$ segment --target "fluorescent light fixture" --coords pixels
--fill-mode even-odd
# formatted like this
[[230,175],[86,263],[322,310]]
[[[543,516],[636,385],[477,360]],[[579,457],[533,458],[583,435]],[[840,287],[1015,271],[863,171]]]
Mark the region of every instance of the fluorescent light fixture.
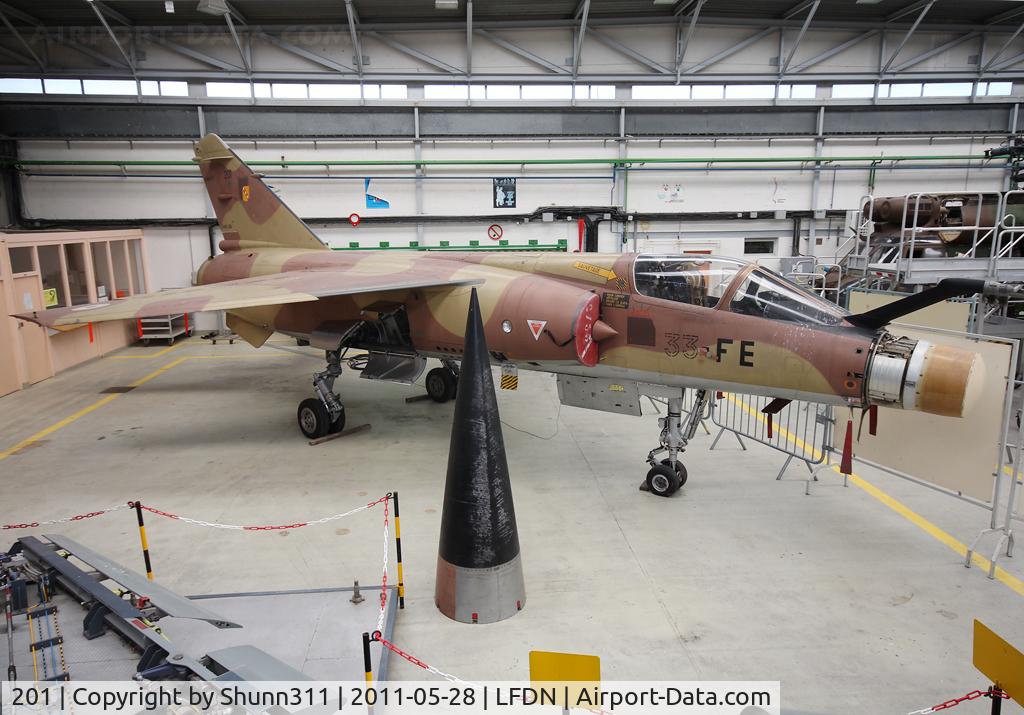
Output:
[[875,5],[880,4],[881,0],[856,0],[856,4],[869,5]]
[[173,14],[175,10],[174,5],[174,0],[165,0],[164,4],[165,12],[169,14]]
[[654,0],[654,5],[672,5],[676,4],[679,0]]
[[458,10],[458,0],[435,0],[435,9],[440,10]]
[[221,16],[229,13],[229,9],[226,0],[199,0],[196,10],[206,14]]

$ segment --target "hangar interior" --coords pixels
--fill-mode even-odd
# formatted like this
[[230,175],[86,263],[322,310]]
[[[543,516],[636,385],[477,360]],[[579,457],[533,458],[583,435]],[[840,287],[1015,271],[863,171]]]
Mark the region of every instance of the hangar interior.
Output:
[[[599,655],[604,681],[781,681],[784,713],[910,712],[992,684],[970,660],[975,619],[1024,649],[1024,572],[1013,552],[1013,530],[1020,522],[1020,366],[1023,190],[1024,7],[1010,0],[513,0],[151,0],[3,0],[0,12],[0,519],[28,573],[55,568],[45,557],[63,549],[99,573],[151,572],[168,612],[190,608],[179,595],[261,593],[292,601],[264,611],[235,603],[250,628],[198,637],[186,614],[166,630],[206,653],[257,642],[289,675],[362,680],[360,630],[379,619],[384,637],[433,668],[429,673],[373,642],[374,669],[389,679],[528,680],[530,650]],[[538,347],[550,318],[540,306],[576,321],[576,291],[541,283],[554,275],[621,282],[619,304],[603,295],[578,356],[553,334],[544,358],[517,358],[488,332],[529,605],[500,623],[461,624],[435,609],[438,549],[462,348],[430,347],[410,359],[388,342],[349,354],[321,343],[341,328],[260,330],[207,304],[98,322],[36,325],[27,315],[73,316],[200,286],[214,256],[269,256],[221,213],[253,202],[300,219],[375,292],[357,307],[389,331],[395,307],[375,276],[404,270],[426,294],[445,284],[461,297],[458,311],[430,304],[432,318],[460,337],[471,288],[480,292],[484,323],[504,308],[485,291],[527,260],[536,303],[499,329]],[[659,324],[637,299],[710,307],[712,254],[731,266],[715,302],[734,315],[757,279],[780,310],[817,310],[813,324],[889,331],[895,343],[871,342],[871,373],[841,370],[824,327],[811,339],[738,321],[698,347],[696,329]],[[621,339],[658,353],[639,378],[617,367],[592,378],[589,354]],[[960,376],[933,366],[971,351],[955,410],[926,400],[925,385]],[[815,363],[816,383],[787,383],[795,358],[761,374],[763,342]],[[404,552],[386,540],[383,582],[378,518],[401,494]],[[345,397],[341,425],[309,434],[301,416],[307,402],[336,422],[331,393]],[[935,294],[942,279],[986,282],[905,311],[885,306]],[[702,377],[657,381],[678,354],[702,363]],[[213,186],[237,161],[253,172],[237,197]],[[644,493],[660,463],[668,472],[670,499]],[[739,370],[716,381],[706,364],[729,359]],[[452,275],[421,277],[449,257],[462,267]],[[30,645],[18,641],[18,669],[33,672]],[[1007,690],[1002,712],[1020,712],[1024,693]],[[699,264],[700,287],[668,280]],[[58,608],[68,630],[78,617],[72,598]],[[884,359],[899,367],[895,388],[882,381]],[[959,707],[961,712],[988,712],[989,698]],[[253,223],[285,231],[270,212]],[[349,597],[354,580],[363,583],[365,603]],[[640,261],[657,266],[646,290]],[[318,638],[310,622],[338,628]]]

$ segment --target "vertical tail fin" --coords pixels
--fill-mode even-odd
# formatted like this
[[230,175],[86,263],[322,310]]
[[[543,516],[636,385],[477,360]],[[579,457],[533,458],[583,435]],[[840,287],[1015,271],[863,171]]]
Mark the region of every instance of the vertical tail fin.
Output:
[[225,251],[253,248],[282,247],[301,249],[327,249],[327,247],[233,151],[215,134],[207,134],[198,144],[195,151],[195,161],[199,164],[206,187],[224,237],[219,247]]

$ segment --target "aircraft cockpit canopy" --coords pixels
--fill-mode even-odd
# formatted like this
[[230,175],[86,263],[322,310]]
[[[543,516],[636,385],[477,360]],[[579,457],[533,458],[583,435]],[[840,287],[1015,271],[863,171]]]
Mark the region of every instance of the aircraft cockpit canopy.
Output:
[[717,257],[694,255],[678,255],[674,256],[638,256],[634,268],[636,288],[641,295],[710,308],[716,306],[739,271],[749,265],[737,260]]
[[[695,255],[653,256],[637,256],[634,268],[636,290],[642,295],[709,308],[717,307],[722,310],[769,319],[817,325],[838,325],[848,313],[838,306],[802,288],[767,269],[734,259],[712,256]],[[730,296],[727,304],[719,305],[725,296]]]

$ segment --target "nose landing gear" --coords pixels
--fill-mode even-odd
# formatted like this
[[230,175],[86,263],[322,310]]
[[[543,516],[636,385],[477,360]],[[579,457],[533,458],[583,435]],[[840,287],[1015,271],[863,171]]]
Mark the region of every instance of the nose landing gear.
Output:
[[345,411],[339,397],[333,390],[335,380],[342,374],[340,351],[326,351],[327,369],[313,375],[313,384],[317,397],[304,399],[299,405],[297,412],[297,419],[300,430],[308,439],[317,439],[326,435],[343,431],[345,424]]
[[[697,390],[694,404],[684,423],[682,419],[683,397],[685,390],[678,397],[668,399],[668,416],[659,419],[658,423],[661,428],[660,445],[649,452],[646,460],[651,467],[641,489],[663,497],[671,496],[686,482],[688,475],[686,468],[677,458],[695,434],[709,400],[709,392],[705,390]],[[668,451],[668,457],[660,461],[656,461],[656,455]]]

